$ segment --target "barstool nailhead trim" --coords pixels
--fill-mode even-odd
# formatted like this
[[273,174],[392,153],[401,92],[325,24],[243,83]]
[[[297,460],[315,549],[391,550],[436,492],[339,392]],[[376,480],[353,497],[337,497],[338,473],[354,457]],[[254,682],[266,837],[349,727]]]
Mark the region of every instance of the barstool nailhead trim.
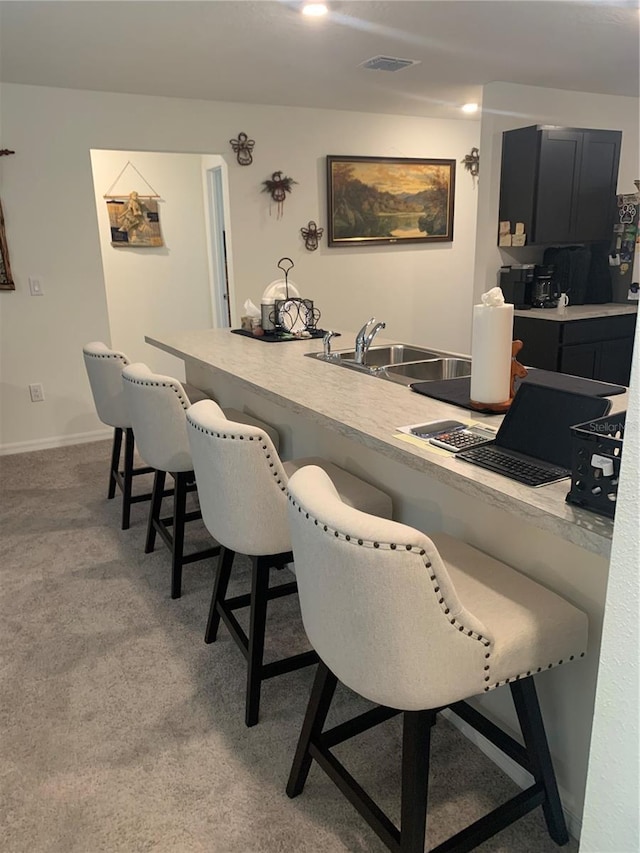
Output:
[[[457,622],[456,618],[452,617],[448,620],[452,626],[457,628],[459,632],[482,643],[485,648],[489,648],[492,644],[488,639]],[[376,549],[385,548],[392,550],[398,550],[398,543],[381,543],[377,541],[366,542],[359,537],[356,541],[359,546],[367,545]],[[411,552],[415,549],[421,556],[425,557],[424,564],[426,569],[432,569],[432,564],[426,555],[426,550],[409,544],[405,544],[405,550]],[[332,532],[335,538],[344,537],[345,541],[350,542],[352,537],[347,534],[341,534],[336,530],[330,530],[328,525],[322,524],[324,532]],[[440,594],[440,587],[437,581],[437,576],[430,572],[429,576],[436,595]],[[441,594],[437,601],[443,609],[444,614],[448,616],[451,608],[447,607],[444,598]],[[313,522],[316,527],[321,523],[318,519],[310,517],[310,513],[306,512],[305,517]],[[296,506],[295,500],[289,495],[289,500]],[[485,655],[486,661],[491,657],[488,651]],[[484,671],[489,671],[489,664],[484,666]],[[484,681],[490,681],[490,676],[485,676]],[[485,690],[493,689],[486,685]]]
[[158,382],[160,381],[138,380],[123,375],[124,380],[132,384],[142,385],[152,387],[170,387],[176,394],[183,408],[187,411],[191,404],[178,387],[172,383]]
[[124,355],[117,353],[110,352],[101,354],[89,352],[83,350],[84,355],[91,358],[102,359],[111,359],[118,360],[123,362],[125,366],[129,366],[129,361]]
[[[517,681],[523,678],[529,677],[535,673],[540,673],[545,670],[561,665],[566,662],[575,659],[575,655],[571,655],[568,659],[561,659],[556,663],[552,662],[544,666],[537,667],[535,671],[531,670],[513,675],[507,678],[503,681],[499,681],[484,688],[485,692],[492,690],[500,686]],[[585,657],[585,652],[581,652],[579,657]],[[489,679],[485,676],[485,681]],[[489,657],[488,653],[485,657]]]
[[[261,442],[261,449],[265,451],[265,456],[268,461],[272,458],[272,453],[267,444],[264,444],[266,436],[250,436],[242,434],[233,435],[225,433],[215,432],[206,429],[195,423],[190,417],[187,410],[187,420],[193,428],[204,434],[221,439],[242,440],[247,439],[251,441],[255,440]],[[276,469],[275,463],[272,461],[268,463],[277,484],[282,492],[287,494],[287,490],[281,478],[281,472]]]

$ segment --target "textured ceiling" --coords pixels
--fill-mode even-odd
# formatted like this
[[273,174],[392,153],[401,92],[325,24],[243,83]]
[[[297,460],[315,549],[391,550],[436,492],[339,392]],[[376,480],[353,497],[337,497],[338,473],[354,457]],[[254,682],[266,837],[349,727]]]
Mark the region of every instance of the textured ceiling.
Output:
[[[554,2],[550,0],[410,0],[333,2],[331,17],[320,20],[303,19],[292,3],[275,0],[144,1],[74,2],[15,0],[0,3],[0,79],[7,82],[189,98],[355,110],[381,113],[460,117],[458,106],[468,101],[480,101],[482,84],[499,81],[604,94],[638,96],[640,16],[636,2]],[[416,60],[421,63],[392,74],[359,68],[361,62],[380,54]]]

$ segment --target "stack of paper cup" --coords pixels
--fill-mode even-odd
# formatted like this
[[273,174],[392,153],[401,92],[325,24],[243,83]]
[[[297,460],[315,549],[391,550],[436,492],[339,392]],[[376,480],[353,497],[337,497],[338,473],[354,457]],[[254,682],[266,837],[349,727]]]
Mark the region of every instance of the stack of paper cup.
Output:
[[513,304],[505,304],[501,289],[497,287],[482,295],[482,304],[473,306],[471,383],[470,394],[471,400],[477,403],[496,404],[508,401],[510,396],[512,343],[513,333]]

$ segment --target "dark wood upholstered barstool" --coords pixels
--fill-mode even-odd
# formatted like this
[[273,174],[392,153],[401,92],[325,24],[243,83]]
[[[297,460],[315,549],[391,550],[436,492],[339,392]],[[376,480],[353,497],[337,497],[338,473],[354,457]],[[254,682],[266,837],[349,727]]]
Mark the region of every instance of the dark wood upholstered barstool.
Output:
[[[126,402],[136,434],[140,454],[155,472],[145,545],[145,553],[153,552],[157,533],[171,553],[171,597],[175,599],[181,596],[183,566],[194,561],[212,557],[220,553],[217,545],[189,554],[184,553],[185,523],[200,518],[199,511],[186,512],[187,494],[195,489],[195,484],[185,427],[185,413],[191,402],[182,384],[174,378],[154,373],[143,363],[125,366],[121,378]],[[169,517],[162,517],[161,510],[167,472],[174,479],[173,514]]]
[[[313,759],[320,765],[393,853],[425,853],[430,734],[439,712],[447,707],[532,774],[532,785],[432,850],[459,853],[472,849],[530,811],[541,805],[551,838],[560,846],[569,840],[533,679],[534,674],[583,656],[587,641],[587,616],[564,599],[519,572],[460,541],[440,533],[431,538],[410,527],[371,516],[345,505],[327,474],[316,466],[295,472],[289,482],[289,518],[302,616],[306,633],[320,660],[287,787],[291,799],[302,793]],[[404,716],[403,729],[400,829],[372,800],[330,750],[338,744],[401,712]],[[466,699],[509,684],[523,736],[524,747],[467,703]],[[323,732],[337,680],[378,706],[355,718]]]
[[[127,407],[135,430],[140,455],[155,471],[154,483],[145,544],[145,553],[153,552],[158,534],[171,553],[172,560],[171,577],[171,597],[175,599],[181,596],[183,566],[196,561],[216,556],[220,550],[218,544],[190,554],[184,554],[185,523],[202,518],[199,510],[186,512],[187,495],[196,490],[193,466],[186,430],[185,414],[192,402],[184,386],[175,378],[154,373],[143,363],[127,365],[121,373]],[[161,512],[166,474],[171,474],[175,483],[172,517],[162,517]],[[236,410],[230,410],[234,415],[271,432],[277,442],[277,432],[263,422]],[[207,395],[198,391],[201,400]]]
[[[212,536],[223,546],[204,641],[214,642],[221,618],[247,660],[245,720],[247,726],[254,726],[259,719],[261,685],[264,680],[318,662],[315,652],[304,652],[270,663],[263,663],[267,607],[269,600],[296,592],[296,582],[269,587],[269,569],[283,567],[292,560],[287,514],[286,490],[289,475],[303,465],[313,462],[326,468],[331,474],[345,501],[387,518],[391,516],[392,504],[387,494],[331,463],[315,458],[282,462],[270,437],[263,429],[231,421],[215,402],[208,400],[193,405],[187,413],[187,428],[204,522]],[[227,590],[235,552],[249,555],[253,563],[250,594],[227,598]],[[249,636],[243,631],[234,614],[235,609],[250,607]]]
[[[84,360],[97,413],[101,421],[114,429],[114,433],[107,494],[108,499],[113,499],[118,487],[122,494],[122,519],[121,526],[124,531],[130,527],[131,504],[151,499],[151,493],[133,495],[133,478],[139,475],[152,473],[153,469],[149,467],[134,467],[135,442],[133,429],[126,406],[122,382],[122,369],[129,364],[129,359],[122,352],[110,349],[102,342],[89,342],[83,348]],[[121,471],[120,464],[123,436],[125,440],[123,467]]]

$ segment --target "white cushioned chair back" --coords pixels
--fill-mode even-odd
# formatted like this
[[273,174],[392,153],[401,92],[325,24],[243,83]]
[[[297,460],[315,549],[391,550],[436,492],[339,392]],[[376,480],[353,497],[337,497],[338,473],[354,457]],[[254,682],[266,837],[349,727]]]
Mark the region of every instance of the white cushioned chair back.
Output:
[[109,349],[103,342],[92,342],[86,344],[83,349],[84,360],[96,409],[98,416],[102,422],[110,426],[122,428],[131,428],[131,423],[125,402],[122,379],[122,369],[130,362],[123,353]]
[[462,606],[434,543],[423,533],[403,524],[366,514],[343,503],[327,474],[317,466],[307,466],[294,473],[288,482],[290,526],[302,617],[309,640],[327,666],[345,685],[372,701],[404,710],[433,709],[484,691],[486,643],[492,639],[486,627]]
[[185,413],[191,402],[178,379],[154,373],[144,363],[136,363],[128,366],[121,372],[127,406],[131,419],[139,453],[146,463],[156,469],[174,473],[189,471],[193,468],[187,439]]
[[239,553],[254,555],[268,555],[289,551],[291,546],[288,526],[286,493],[287,477],[270,437],[260,427],[229,421],[221,409],[212,399],[193,404],[187,414],[187,428],[203,520],[212,536],[224,546]]

